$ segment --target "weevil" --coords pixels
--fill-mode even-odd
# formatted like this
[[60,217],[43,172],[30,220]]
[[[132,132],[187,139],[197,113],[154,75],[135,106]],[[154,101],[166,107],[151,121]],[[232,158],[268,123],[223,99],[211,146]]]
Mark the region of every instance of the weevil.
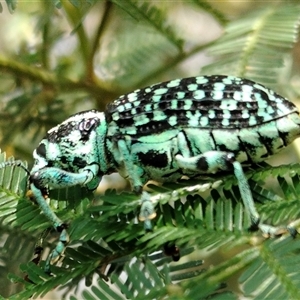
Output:
[[[270,235],[276,235],[279,229],[262,223],[255,207],[250,188],[242,169],[260,162],[284,148],[300,135],[300,119],[298,110],[294,104],[262,85],[246,79],[231,76],[215,75],[177,79],[152,85],[121,96],[113,102],[109,104],[104,112],[93,110],[77,113],[55,127],[49,130],[33,154],[35,162],[30,174],[30,188],[36,201],[45,215],[60,234],[59,242],[46,261],[46,272],[50,266],[62,253],[69,238],[66,226],[50,208],[45,200],[49,188],[63,188],[81,184],[92,191],[97,187],[103,175],[116,172],[130,181],[133,191],[142,195],[143,186],[150,179],[160,182],[175,182],[183,177],[203,176],[225,171],[235,174],[243,202],[249,213],[252,227]],[[142,206],[141,211],[147,213],[147,208]],[[149,206],[149,201],[145,201],[145,206]]]

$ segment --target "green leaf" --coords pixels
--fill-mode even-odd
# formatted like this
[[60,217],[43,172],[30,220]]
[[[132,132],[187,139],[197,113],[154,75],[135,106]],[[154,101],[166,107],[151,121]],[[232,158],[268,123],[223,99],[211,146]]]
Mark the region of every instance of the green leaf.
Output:
[[138,21],[142,21],[146,22],[161,33],[164,36],[172,43],[180,49],[182,48],[182,43],[183,43],[182,39],[178,38],[172,27],[166,24],[166,20],[167,16],[162,9],[146,1],[139,1],[131,0],[125,1],[113,0],[113,2],[119,6]]
[[17,5],[18,1],[16,0],[5,0],[9,11],[11,14],[14,12],[17,7]]
[[204,67],[202,71],[207,74],[227,74],[250,78],[261,83],[271,86],[276,82],[278,73],[282,68],[286,55],[297,40],[300,21],[299,15],[300,9],[300,5],[283,5],[277,4],[263,8],[248,14],[243,18],[229,23],[225,29],[225,34],[220,37],[208,50],[209,54],[216,58],[216,61],[209,65]]

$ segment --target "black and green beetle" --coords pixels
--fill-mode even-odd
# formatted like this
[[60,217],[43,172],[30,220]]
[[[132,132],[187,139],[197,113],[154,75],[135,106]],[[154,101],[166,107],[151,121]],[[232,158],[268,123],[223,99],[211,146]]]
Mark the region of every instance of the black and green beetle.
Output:
[[[259,229],[270,235],[276,235],[279,229],[262,223],[256,210],[252,196],[243,168],[265,160],[269,156],[277,153],[300,135],[300,119],[298,110],[294,104],[264,86],[249,80],[230,76],[215,75],[177,79],[153,85],[122,96],[109,104],[105,112],[99,112],[95,110],[81,112],[72,116],[57,126],[49,130],[45,137],[34,152],[35,163],[30,173],[30,188],[41,209],[53,225],[55,229],[61,233],[58,245],[51,253],[46,263],[46,270],[49,271],[49,265],[59,257],[69,239],[65,225],[50,208],[45,200],[49,188],[62,188],[79,184],[93,190],[97,187],[103,175],[116,172],[129,180],[134,191],[147,198],[142,192],[143,186],[150,179],[161,182],[176,181],[184,176],[193,177],[227,171],[235,174],[244,204],[249,212],[253,228]],[[144,200],[141,210],[143,215],[147,215],[149,202]],[[297,231],[290,228],[293,235]]]

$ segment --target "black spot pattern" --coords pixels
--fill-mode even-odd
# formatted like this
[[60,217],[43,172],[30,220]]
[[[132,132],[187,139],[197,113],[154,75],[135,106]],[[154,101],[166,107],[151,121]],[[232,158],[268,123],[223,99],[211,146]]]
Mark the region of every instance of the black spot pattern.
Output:
[[59,125],[57,130],[55,130],[48,132],[46,138],[47,138],[49,142],[55,143],[59,143],[64,137],[68,136],[74,132],[74,130],[77,130],[78,124],[77,124],[74,122],[70,122],[63,124],[63,123]]
[[[113,123],[115,127],[120,128],[120,134],[139,135],[145,135],[162,132],[170,128],[177,127],[188,126],[192,116],[199,115],[199,123],[193,126],[200,128],[210,128],[239,129],[254,126],[258,126],[267,120],[280,118],[285,115],[287,111],[293,112],[298,110],[291,102],[265,87],[250,80],[219,75],[215,76],[193,77],[178,80],[178,84],[172,81],[156,84],[120,97],[115,101],[108,105],[106,112],[106,117],[108,124]],[[134,121],[138,114],[141,119],[150,120],[143,123]],[[155,118],[155,112],[159,112],[163,117],[159,118]],[[273,107],[272,111],[266,111],[266,101],[268,106]],[[208,122],[202,122],[202,117],[210,118]],[[240,93],[244,96],[238,100],[238,96],[234,93]],[[212,117],[211,111],[215,112]],[[230,103],[224,101],[229,99]],[[136,131],[131,129],[136,127]],[[199,93],[202,97],[198,97]],[[224,107],[228,104],[228,108]],[[280,110],[284,107],[284,111]],[[223,122],[225,118],[227,122]]]
[[202,171],[204,172],[208,170],[209,166],[205,157],[201,157],[197,162],[197,168]]
[[[47,134],[46,138],[50,142],[54,143],[58,143],[69,136],[70,136],[75,133],[73,132],[79,131],[81,135],[80,141],[86,142],[89,138],[90,134],[99,124],[99,119],[97,118],[88,118],[80,121],[81,122],[77,122],[73,120],[68,121],[70,122],[62,123],[52,130],[50,130]],[[78,115],[82,114],[82,112],[78,114]]]
[[140,162],[145,166],[149,166],[159,168],[163,168],[168,166],[168,158],[166,154],[167,153],[158,153],[157,151],[151,150],[145,153],[142,152],[138,153],[138,157]]

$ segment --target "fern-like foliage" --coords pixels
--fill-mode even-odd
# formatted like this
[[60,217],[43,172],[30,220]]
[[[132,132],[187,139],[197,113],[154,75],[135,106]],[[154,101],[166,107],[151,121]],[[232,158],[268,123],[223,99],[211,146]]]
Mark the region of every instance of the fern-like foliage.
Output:
[[270,86],[274,85],[278,77],[278,73],[283,66],[283,62],[297,38],[297,34],[300,23],[300,6],[292,6],[288,5],[284,6],[274,4],[253,12],[241,19],[229,23],[225,29],[225,34],[212,45],[209,49],[209,53],[218,58],[214,63],[204,67],[203,71],[210,74],[221,73],[227,74],[230,69],[230,74],[242,77],[247,77]]
[[135,1],[135,0],[124,1],[112,0],[119,6],[129,14],[139,21],[147,22],[157,30],[164,36],[173,44],[181,50],[182,48],[183,40],[177,37],[172,27],[166,25],[166,19],[167,15],[162,13],[162,10],[157,8],[148,2]]
[[[5,1],[7,6],[7,7],[11,14],[12,13],[13,13],[16,8],[17,4],[17,0],[7,0]],[[3,7],[1,3],[0,4],[0,12],[4,11],[3,10]]]
[[[190,181],[182,182],[178,185],[149,186],[152,190],[152,200],[156,205],[157,216],[153,232],[145,233],[142,224],[137,222],[137,215],[140,203],[138,198],[130,193],[117,194],[113,191],[103,196],[97,196],[93,203],[77,191],[53,193],[51,197],[73,200],[64,202],[53,200],[53,209],[57,210],[61,218],[70,222],[70,232],[71,242],[66,251],[64,259],[51,269],[53,276],[46,275],[41,267],[31,262],[22,265],[21,270],[27,275],[28,281],[11,273],[10,279],[25,285],[25,289],[10,299],[22,299],[45,294],[59,285],[66,288],[65,293],[74,294],[70,299],[77,297],[85,299],[103,299],[111,297],[115,299],[168,298],[176,298],[180,294],[182,299],[201,299],[209,296],[234,298],[234,294],[224,284],[232,275],[243,272],[239,280],[246,296],[254,296],[259,299],[280,293],[283,298],[297,299],[300,292],[298,285],[300,278],[295,271],[295,263],[298,259],[299,240],[286,235],[280,239],[266,241],[258,234],[254,235],[247,232],[250,222],[242,204],[234,176],[230,175],[218,180],[197,183]],[[285,224],[300,217],[300,210],[295,209],[298,200],[296,190],[299,185],[300,165],[294,165],[292,173],[287,166],[274,168],[264,167],[248,172],[253,193],[262,203],[258,209],[267,216],[266,220],[274,224]],[[50,225],[33,202],[27,199],[17,196],[17,188],[21,182],[13,177],[21,172],[14,169],[3,186],[15,192],[3,195],[8,207],[18,207],[8,211],[5,205],[0,206],[0,212],[4,223],[13,230],[20,227],[32,239]],[[238,252],[212,268],[206,269],[201,258],[201,249],[208,251],[223,250],[217,255],[225,255],[226,251]],[[170,264],[171,258],[157,251],[165,247],[166,243],[170,246],[175,245],[181,249],[181,262]],[[279,192],[266,187],[262,184],[268,176],[278,183],[272,186],[281,188]],[[73,290],[84,279],[87,286],[83,291]],[[197,257],[184,262],[186,255],[193,253]],[[53,240],[43,245],[55,246]],[[266,277],[271,284],[264,284]]]

